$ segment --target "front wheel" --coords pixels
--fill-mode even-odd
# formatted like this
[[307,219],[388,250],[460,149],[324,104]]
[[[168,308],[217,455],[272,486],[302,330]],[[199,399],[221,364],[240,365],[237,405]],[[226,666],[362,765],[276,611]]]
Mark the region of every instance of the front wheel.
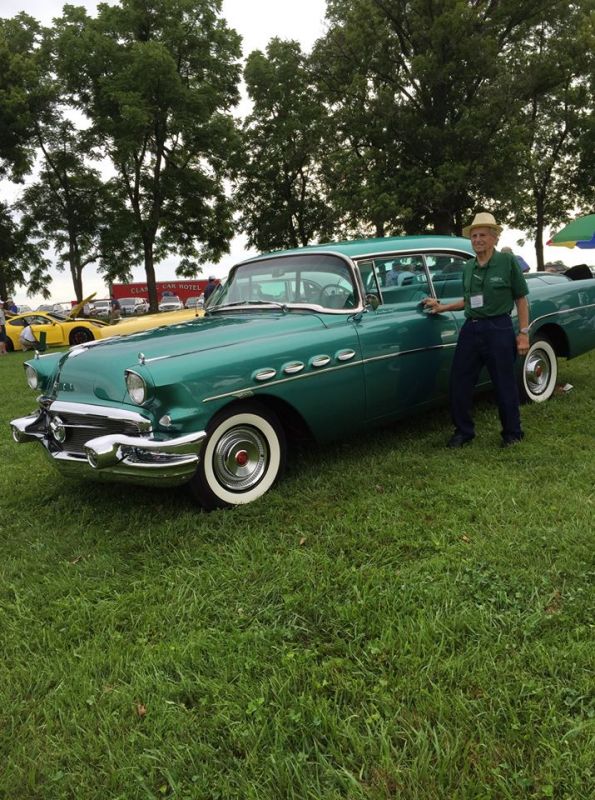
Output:
[[544,402],[552,396],[556,386],[558,369],[556,354],[550,342],[545,339],[537,339],[530,347],[522,362],[521,387],[521,398],[527,402]]
[[216,415],[207,428],[207,435],[198,468],[190,483],[193,494],[205,509],[226,508],[251,502],[263,496],[281,476],[284,470],[286,457],[286,440],[282,426],[275,415],[257,403],[245,403]]
[[69,343],[72,345],[79,345],[85,343],[94,339],[93,333],[89,330],[85,328],[79,327],[72,330],[69,337]]

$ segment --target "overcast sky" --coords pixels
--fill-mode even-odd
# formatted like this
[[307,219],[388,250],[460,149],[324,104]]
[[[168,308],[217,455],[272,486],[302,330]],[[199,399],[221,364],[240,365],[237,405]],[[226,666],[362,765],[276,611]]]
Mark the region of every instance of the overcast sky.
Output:
[[[269,40],[274,37],[297,39],[305,50],[309,50],[316,39],[324,33],[325,0],[300,0],[296,3],[285,0],[223,0],[222,12],[229,25],[242,36],[244,57],[254,49],[265,49]],[[60,16],[65,3],[60,0],[0,0],[0,16],[9,17],[23,11],[45,24],[49,24],[53,18]],[[213,268],[204,267],[205,274],[212,271],[219,276],[225,276],[231,266],[247,254],[243,237],[237,237],[231,244],[231,253]],[[500,241],[500,245],[508,245],[523,256],[534,269],[536,261],[532,242],[521,248],[515,243],[521,235],[518,231],[505,231]],[[67,273],[56,273],[51,286],[52,298],[56,301],[64,301],[73,297],[71,280]],[[545,261],[560,258],[569,265],[585,262],[585,251],[571,250],[564,248],[545,248]],[[85,293],[97,292],[99,297],[106,296],[107,290],[101,278],[88,268],[84,274]],[[168,262],[157,266],[157,280],[169,280],[175,278],[175,262]],[[27,298],[23,289],[14,294],[16,303],[26,303],[34,307],[43,300],[38,297]],[[71,5],[85,6],[91,15],[95,13],[97,3],[93,0],[72,0]],[[5,185],[0,188],[1,197],[7,201],[15,198]],[[139,281],[145,280],[143,268],[135,268],[132,279]]]

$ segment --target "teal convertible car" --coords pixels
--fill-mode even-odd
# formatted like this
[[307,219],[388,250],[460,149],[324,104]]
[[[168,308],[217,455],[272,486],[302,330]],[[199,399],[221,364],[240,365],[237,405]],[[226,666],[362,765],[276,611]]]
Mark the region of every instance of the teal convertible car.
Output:
[[[40,356],[25,363],[29,386],[40,394],[38,411],[11,423],[16,442],[39,441],[54,464],[66,475],[165,486],[187,483],[204,508],[228,507],[253,501],[265,494],[281,475],[293,437],[308,434],[321,441],[339,438],[428,408],[446,400],[451,360],[463,313],[427,314],[422,302],[425,297],[452,298],[462,297],[462,264],[472,255],[469,240],[450,237],[427,236],[359,240],[265,255],[238,264],[210,299],[204,317],[131,335],[82,344],[62,353]],[[558,357],[575,358],[595,347],[595,281],[543,274],[530,276],[530,351],[519,363],[519,382],[525,399],[545,402],[555,390]]]

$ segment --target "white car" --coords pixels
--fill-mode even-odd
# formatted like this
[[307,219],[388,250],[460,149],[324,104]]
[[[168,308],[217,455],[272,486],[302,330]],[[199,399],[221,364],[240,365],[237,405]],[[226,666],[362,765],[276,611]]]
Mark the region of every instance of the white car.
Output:
[[204,299],[202,294],[199,296],[193,296],[186,299],[185,304],[185,308],[189,309],[190,308],[203,308],[204,304]]
[[174,295],[164,296],[158,306],[158,311],[174,311],[183,309],[183,305],[179,297]]
[[109,317],[111,313],[112,305],[110,299],[100,299],[96,300],[93,300],[91,304],[91,312],[93,316],[98,317]]
[[118,301],[120,305],[121,313],[124,316],[129,316],[137,314],[143,314],[148,312],[149,308],[148,302],[140,297],[126,297],[124,298],[119,298]]

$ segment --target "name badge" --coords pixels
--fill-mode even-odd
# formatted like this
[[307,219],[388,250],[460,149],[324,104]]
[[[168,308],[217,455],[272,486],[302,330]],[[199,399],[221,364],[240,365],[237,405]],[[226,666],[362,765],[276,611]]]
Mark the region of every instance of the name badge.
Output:
[[483,307],[483,294],[474,294],[470,296],[470,308],[475,309]]

